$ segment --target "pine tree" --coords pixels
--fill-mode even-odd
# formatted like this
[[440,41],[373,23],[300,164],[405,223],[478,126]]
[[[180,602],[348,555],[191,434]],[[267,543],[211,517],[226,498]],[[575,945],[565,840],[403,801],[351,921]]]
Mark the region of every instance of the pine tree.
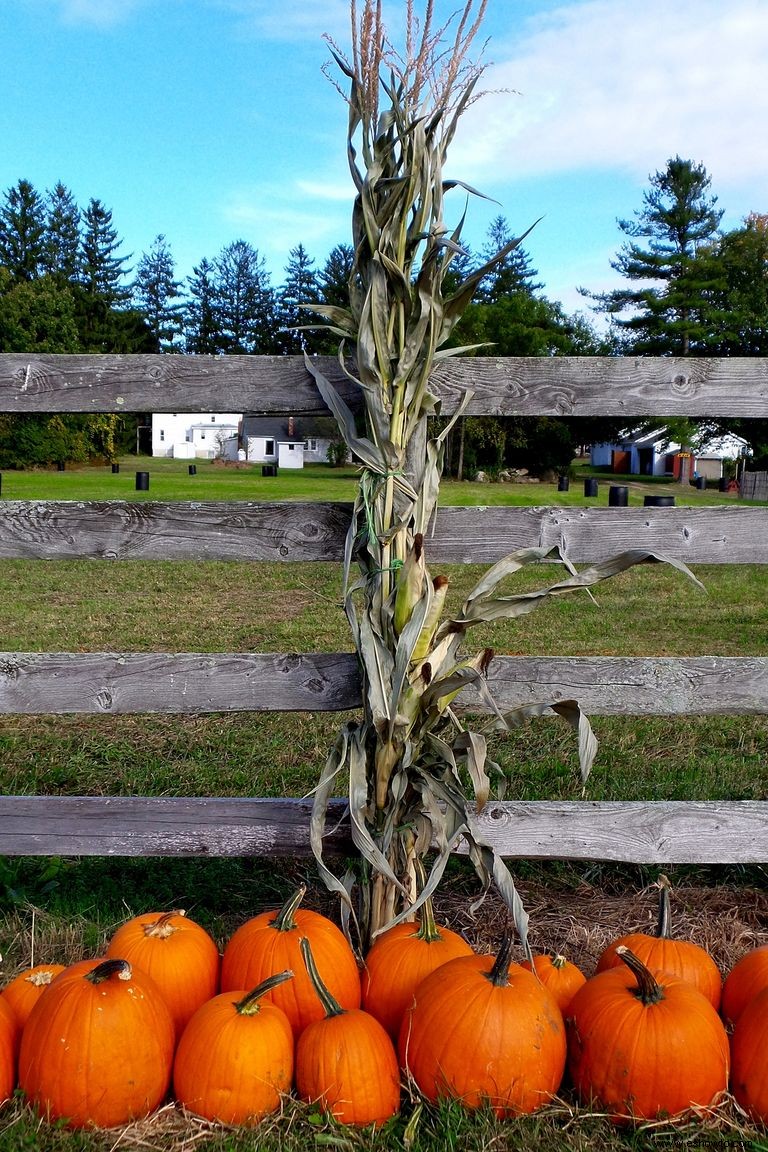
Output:
[[45,207],[42,199],[29,181],[22,179],[6,191],[0,213],[0,265],[8,269],[14,281],[32,281],[42,273],[45,231]]
[[297,354],[305,350],[314,351],[317,343],[312,331],[296,330],[299,326],[314,324],[318,318],[304,306],[320,302],[318,276],[314,269],[314,261],[308,255],[303,245],[299,244],[290,251],[283,284],[277,297],[281,351],[287,354]]
[[59,182],[47,193],[45,233],[42,265],[45,272],[65,281],[74,282],[77,277],[80,246],[80,212],[72,193],[63,183]]
[[91,199],[83,215],[83,227],[80,250],[78,280],[87,292],[101,298],[108,307],[124,303],[130,294],[122,282],[129,270],[124,267],[129,258],[115,255],[122,244],[112,223],[112,213],[97,199]]
[[711,336],[721,319],[713,305],[723,272],[715,256],[714,242],[722,214],[710,192],[711,181],[704,166],[678,157],[668,160],[667,167],[650,178],[651,188],[643,194],[643,205],[632,220],[618,220],[619,229],[630,238],[610,265],[637,288],[631,286],[592,296],[600,310],[614,317],[618,330],[627,336],[626,351],[653,355],[702,353],[707,352]]
[[[544,286],[541,282],[536,282],[537,270],[533,268],[528,253],[518,244],[481,282],[476,297],[478,301],[492,304],[517,292],[524,292],[531,297]],[[502,215],[497,215],[489,226],[484,246],[481,253],[480,265],[485,263],[515,238],[506,220]]]
[[225,247],[215,261],[215,313],[217,324],[217,350],[229,354],[259,353],[263,354],[277,351],[277,320],[274,294],[264,258],[246,241],[238,240]]
[[188,292],[184,321],[185,349],[189,354],[214,354],[219,351],[218,330],[216,314],[216,302],[215,267],[204,257],[199,264],[193,267],[192,275],[187,278]]
[[321,303],[345,308],[349,308],[349,281],[354,265],[354,254],[351,244],[339,244],[331,250],[322,269],[318,275],[319,298]]
[[136,278],[132,286],[132,294],[135,307],[143,314],[157,344],[157,350],[165,352],[174,351],[173,340],[182,330],[182,304],[172,302],[180,299],[180,283],[174,279],[174,261],[168,244],[164,235],[160,234],[155,239],[149,251],[143,254],[138,263]]

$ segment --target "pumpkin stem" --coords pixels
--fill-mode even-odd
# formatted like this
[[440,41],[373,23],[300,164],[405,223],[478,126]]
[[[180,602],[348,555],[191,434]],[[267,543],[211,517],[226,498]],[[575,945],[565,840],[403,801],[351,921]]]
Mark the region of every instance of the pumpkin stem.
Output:
[[145,936],[166,939],[178,930],[171,922],[173,916],[185,916],[185,910],[181,909],[177,909],[163,914],[156,920],[151,923],[144,925],[143,929]]
[[277,931],[284,932],[293,930],[297,927],[295,921],[294,916],[304,897],[307,889],[305,884],[302,884],[286,901],[275,917],[270,923]]
[[234,1005],[236,1010],[239,1014],[248,1016],[256,1014],[260,1009],[259,1001],[263,996],[289,979],[293,978],[294,974],[292,970],[285,970],[267,978]]
[[567,957],[560,953],[553,953],[551,961],[553,967],[559,971],[563,969],[568,963]]
[[308,937],[302,937],[300,941],[300,948],[307,972],[314,989],[320,1000],[327,1018],[343,1014],[345,1010],[340,1005],[327,988],[320,977],[312,952]]
[[513,939],[511,933],[506,933],[496,957],[492,968],[489,972],[485,974],[487,979],[495,986],[500,987],[504,987],[508,985],[509,969]]
[[658,877],[659,895],[659,905],[657,931],[657,937],[664,939],[670,938],[671,918],[671,904],[670,897],[671,885],[667,876],[662,874]]
[[637,981],[637,989],[634,994],[647,1006],[660,1002],[665,999],[663,988],[655,979],[649,970],[632,951],[622,944],[616,948],[616,953],[631,970]]
[[85,979],[96,985],[116,976],[120,979],[125,980],[130,980],[132,976],[132,972],[131,965],[124,959],[113,958],[105,960],[89,972],[85,973]]

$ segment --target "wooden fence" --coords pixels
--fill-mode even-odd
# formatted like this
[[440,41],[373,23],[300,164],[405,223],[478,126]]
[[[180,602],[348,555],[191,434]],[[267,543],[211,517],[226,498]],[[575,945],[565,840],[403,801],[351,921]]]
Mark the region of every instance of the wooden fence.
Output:
[[[35,653],[0,651],[0,713],[192,713],[226,711],[335,711],[359,705],[356,658],[347,654]],[[340,561],[350,504],[2,501],[0,505],[0,558],[189,559],[203,560]],[[434,375],[445,414],[453,411],[466,388],[475,393],[467,411],[474,414],[620,416],[629,423],[641,416],[768,416],[768,359],[474,358],[445,362]],[[0,855],[291,855],[308,853],[309,801],[282,799],[56,796],[0,796]],[[0,354],[0,412],[94,412],[249,411],[320,415],[325,409],[301,358],[142,356],[35,356]],[[574,562],[597,561],[633,546],[678,557],[688,563],[768,563],[768,507],[446,508],[439,511],[431,561],[491,563],[517,547],[560,544]],[[506,856],[670,863],[748,862],[768,860],[768,802],[490,803],[480,817],[480,832]],[[501,705],[576,697],[589,715],[762,714],[768,712],[768,657],[721,658],[704,655],[690,659],[504,657],[494,661],[491,686]],[[360,401],[331,357],[320,364],[355,408]],[[341,800],[330,846],[345,850],[350,842]]]

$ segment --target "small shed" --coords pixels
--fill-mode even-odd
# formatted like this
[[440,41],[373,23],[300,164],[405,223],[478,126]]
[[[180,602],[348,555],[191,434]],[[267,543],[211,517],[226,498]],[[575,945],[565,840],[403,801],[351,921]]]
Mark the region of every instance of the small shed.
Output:
[[244,452],[248,463],[275,464],[282,468],[299,469],[306,463],[327,462],[330,443],[334,437],[335,425],[331,418],[305,416],[297,417],[264,416],[245,414],[241,421],[237,440],[227,446],[227,455]]

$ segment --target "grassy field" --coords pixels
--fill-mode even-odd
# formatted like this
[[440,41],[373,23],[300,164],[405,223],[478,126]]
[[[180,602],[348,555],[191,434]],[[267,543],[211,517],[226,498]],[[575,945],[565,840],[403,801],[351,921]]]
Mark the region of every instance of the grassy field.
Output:
[[[334,651],[350,649],[337,566],[167,562],[5,561],[0,563],[0,633],[5,651]],[[7,793],[203,795],[304,795],[312,786],[343,716],[228,714],[197,716],[0,716],[0,788]],[[508,1122],[450,1107],[420,1110],[407,1102],[403,1117],[375,1136],[334,1129],[310,1109],[287,1102],[284,1116],[253,1134],[204,1125],[168,1109],[126,1133],[75,1134],[41,1125],[20,1100],[0,1111],[0,1151],[89,1152],[125,1148],[225,1152],[320,1147],[420,1152],[508,1150],[733,1149],[768,1152],[768,1136],[748,1125],[732,1106],[681,1130],[655,1126],[624,1132],[567,1100],[544,1115]],[[299,880],[308,880],[314,905],[326,906],[309,861],[221,860],[84,860],[0,860],[0,945],[3,979],[34,959],[69,959],[98,954],[115,925],[130,912],[184,906],[222,942],[246,916],[278,904]],[[676,573],[657,568],[630,571],[598,589],[595,602],[580,596],[551,602],[527,618],[475,633],[471,644],[511,653],[677,655],[768,655],[768,570],[714,565],[695,568],[707,589],[704,594]],[[592,720],[602,746],[586,794],[593,799],[759,799],[768,794],[768,717],[610,718]],[[135,458],[114,477],[104,469],[2,474],[3,499],[353,499],[355,474],[326,469],[274,478],[199,463],[196,478],[177,462],[149,460],[151,491],[134,493]],[[646,914],[647,899],[636,896],[655,874],[652,870],[609,865],[528,864],[514,866],[541,945],[559,936],[589,959],[601,934]],[[719,915],[732,941],[765,943],[768,920],[763,869],[677,869],[671,875],[681,894],[680,926],[703,939],[717,936]],[[510,798],[579,798],[573,739],[564,725],[543,719],[494,742],[493,753],[505,772]],[[585,503],[578,478],[566,494],[544,485],[447,485],[443,502]],[[477,891],[464,863],[455,862],[439,902],[439,912],[482,943],[496,938],[498,907],[492,902],[474,923],[465,917],[469,894]],[[452,605],[457,605],[480,569],[450,569]],[[687,489],[677,503],[732,501],[733,497]],[[516,578],[515,589],[539,586],[552,572],[541,568]],[[596,927],[582,930],[578,917],[587,907]],[[713,893],[721,903],[701,913]]]

